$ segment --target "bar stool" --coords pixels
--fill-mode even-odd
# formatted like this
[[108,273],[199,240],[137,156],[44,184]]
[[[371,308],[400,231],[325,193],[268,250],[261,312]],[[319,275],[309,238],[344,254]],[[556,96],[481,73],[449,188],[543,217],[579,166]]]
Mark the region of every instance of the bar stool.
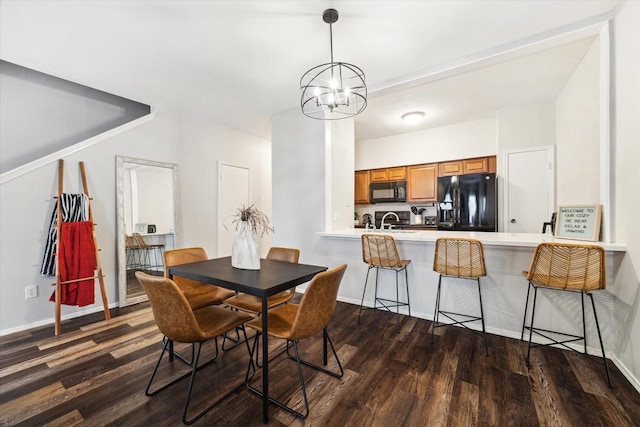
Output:
[[[578,351],[566,345],[571,342],[584,341],[584,354],[587,355],[586,329],[584,302],[584,294],[590,297],[604,365],[608,387],[612,387],[596,310],[593,298],[592,291],[605,289],[606,285],[605,253],[602,247],[594,245],[555,243],[541,243],[536,249],[529,270],[522,273],[529,282],[521,337],[523,341],[525,329],[529,329],[529,339],[526,362],[529,367],[531,347],[557,344],[573,351]],[[562,332],[547,330],[534,327],[534,321],[538,289],[574,292],[579,292],[581,296],[582,324],[582,336]],[[531,287],[534,289],[533,303],[530,324],[526,326],[526,321]],[[546,344],[532,344],[532,338],[533,332],[551,341]],[[549,332],[567,339],[559,341],[552,337],[548,336]]]
[[[436,327],[452,325],[459,325],[475,332],[477,332],[467,327],[466,323],[481,320],[482,334],[484,340],[485,354],[488,355],[488,349],[483,311],[480,281],[480,277],[486,276],[483,246],[479,240],[463,238],[440,238],[436,240],[433,270],[439,273],[434,319],[432,326],[431,342],[434,342],[434,332]],[[441,310],[440,304],[442,276],[452,278],[473,280],[477,281],[480,310],[480,316],[457,313]],[[440,313],[453,322],[448,324],[438,325]],[[458,320],[451,316],[462,317],[467,320]]]
[[[391,309],[396,307],[397,327],[399,331],[400,317],[399,308],[402,306],[408,306],[409,316],[411,316],[409,300],[408,278],[406,266],[412,261],[408,260],[401,260],[398,253],[394,238],[391,235],[366,233],[362,235],[362,251],[363,261],[370,266],[368,267],[358,319],[359,324],[365,296],[369,273],[374,268],[376,269],[375,296],[373,309],[378,308],[377,303],[380,303],[382,307],[393,313]],[[395,270],[396,286],[396,299],[392,300],[385,298],[378,297],[378,283],[379,269]],[[398,274],[404,270],[405,274],[405,281],[407,300],[405,302],[400,301],[399,296]]]

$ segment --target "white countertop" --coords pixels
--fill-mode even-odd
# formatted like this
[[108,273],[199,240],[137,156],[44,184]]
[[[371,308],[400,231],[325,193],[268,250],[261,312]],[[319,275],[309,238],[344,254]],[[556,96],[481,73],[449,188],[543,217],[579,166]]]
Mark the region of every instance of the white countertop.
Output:
[[[438,238],[445,237],[453,237],[472,238],[480,240],[486,246],[501,246],[530,247],[535,248],[538,244],[546,242],[551,242],[585,244],[590,244],[602,246],[607,251],[615,251],[626,252],[627,248],[623,245],[614,243],[594,242],[578,240],[556,238],[550,234],[522,233],[484,232],[447,231],[431,230],[397,230],[390,233],[384,232],[392,235],[396,241],[403,242],[435,242]],[[367,231],[360,229],[350,228],[325,232],[317,232],[316,235],[329,238],[346,239],[360,239],[361,235]],[[377,231],[374,233],[381,233]]]

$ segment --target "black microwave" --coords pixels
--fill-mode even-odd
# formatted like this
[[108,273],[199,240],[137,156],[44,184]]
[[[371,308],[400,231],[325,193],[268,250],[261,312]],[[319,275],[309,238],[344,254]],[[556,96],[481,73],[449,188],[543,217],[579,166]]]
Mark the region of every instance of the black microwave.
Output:
[[406,202],[406,181],[391,181],[387,182],[375,182],[370,184],[370,203]]

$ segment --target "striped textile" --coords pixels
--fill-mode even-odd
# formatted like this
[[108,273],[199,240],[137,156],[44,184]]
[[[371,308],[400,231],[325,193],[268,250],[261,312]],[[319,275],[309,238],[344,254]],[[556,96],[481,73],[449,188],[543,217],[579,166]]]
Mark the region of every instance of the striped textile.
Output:
[[55,203],[52,215],[44,254],[41,269],[41,274],[51,276],[55,276],[55,255],[56,251],[57,221],[57,214],[58,204],[60,203],[62,207],[62,222],[69,222],[87,221],[89,217],[88,208],[89,210],[89,201],[86,194],[75,194],[63,193]]

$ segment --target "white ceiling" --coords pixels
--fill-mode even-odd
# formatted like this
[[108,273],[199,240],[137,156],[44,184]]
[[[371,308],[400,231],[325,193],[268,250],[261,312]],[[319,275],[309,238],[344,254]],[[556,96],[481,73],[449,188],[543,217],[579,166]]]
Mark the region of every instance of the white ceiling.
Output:
[[[261,137],[270,138],[270,115],[298,107],[300,100],[299,79],[307,69],[329,60],[329,27],[321,19],[322,11],[333,6],[340,12],[340,20],[333,26],[334,60],[353,63],[364,69],[370,96],[367,110],[356,119],[356,139],[370,139],[418,129],[401,126],[399,116],[406,111],[420,109],[428,115],[421,128],[432,127],[489,116],[501,107],[553,99],[586,51],[593,39],[582,39],[541,52],[527,51],[528,55],[511,55],[501,60],[500,54],[609,18],[621,1],[605,0],[496,1],[480,0],[458,1],[224,1],[22,1],[0,0],[0,59],[151,105],[156,109],[179,108]],[[459,65],[475,63],[473,71],[467,66],[463,75],[455,72]],[[482,60],[491,56],[491,63]]]

